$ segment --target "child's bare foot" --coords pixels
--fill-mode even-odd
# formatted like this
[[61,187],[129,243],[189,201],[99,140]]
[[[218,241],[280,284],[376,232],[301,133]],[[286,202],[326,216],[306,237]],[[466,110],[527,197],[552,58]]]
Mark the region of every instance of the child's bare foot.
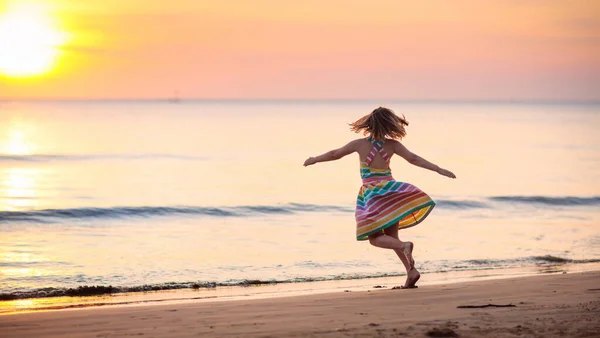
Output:
[[417,286],[415,285],[420,278],[420,274],[418,270],[414,268],[408,272],[407,277],[405,284],[402,288],[417,288]]
[[408,242],[404,242],[404,253],[409,263],[410,268],[409,271],[415,268],[414,267],[415,262],[413,257],[412,254],[414,246],[415,245],[411,242],[407,241]]

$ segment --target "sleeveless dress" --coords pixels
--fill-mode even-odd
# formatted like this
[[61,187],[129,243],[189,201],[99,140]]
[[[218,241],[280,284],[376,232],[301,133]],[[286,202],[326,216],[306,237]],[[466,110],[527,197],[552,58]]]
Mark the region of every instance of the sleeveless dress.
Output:
[[[357,240],[366,240],[371,235],[381,232],[388,227],[395,226],[402,229],[414,226],[423,221],[429,215],[436,203],[425,193],[411,184],[395,181],[391,174],[389,167],[390,158],[383,148],[383,141],[374,141],[371,137],[367,138],[372,144],[372,148],[365,162],[360,162],[360,172],[363,184],[359,191],[356,204],[355,216],[357,225]],[[378,152],[388,164],[388,169],[378,169],[368,167]]]

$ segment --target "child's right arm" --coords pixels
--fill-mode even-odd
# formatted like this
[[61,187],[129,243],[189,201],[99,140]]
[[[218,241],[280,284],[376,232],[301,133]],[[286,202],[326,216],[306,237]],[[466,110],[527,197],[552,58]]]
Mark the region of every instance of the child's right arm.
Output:
[[395,142],[394,147],[394,153],[400,156],[413,165],[434,171],[441,175],[451,178],[457,178],[451,171],[444,169],[440,167],[409,151],[403,144],[399,142]]
[[304,166],[307,166],[322,162],[338,160],[352,153],[357,151],[359,145],[361,140],[359,139],[350,142],[344,146],[338,149],[332,150],[325,153],[316,157],[310,157],[304,162]]

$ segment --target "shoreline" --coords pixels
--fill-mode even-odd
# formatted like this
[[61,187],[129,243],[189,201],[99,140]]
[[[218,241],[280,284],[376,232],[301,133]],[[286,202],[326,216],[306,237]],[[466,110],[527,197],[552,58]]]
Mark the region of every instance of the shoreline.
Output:
[[[204,336],[218,337],[225,336],[397,336],[420,337],[427,335],[473,337],[551,337],[594,336],[600,332],[600,271],[584,272],[438,284],[407,290],[380,289],[260,299],[245,299],[220,302],[199,302],[86,308],[75,311],[41,311],[0,316],[0,328],[5,338],[26,336],[45,337],[97,337],[135,335],[167,336],[171,337]],[[510,307],[457,308],[459,306],[485,306],[490,304]]]
[[[121,306],[150,306],[164,304],[185,304],[203,302],[225,302],[241,300],[254,300],[325,294],[344,292],[368,291],[374,289],[390,289],[403,284],[405,275],[382,277],[288,283],[270,283],[241,286],[219,286],[212,288],[204,288],[194,289],[190,288],[116,293],[84,296],[68,296],[28,298],[0,301],[0,316],[32,312],[74,310]],[[559,264],[552,266],[523,267],[519,268],[489,269],[429,273],[425,273],[417,285],[421,286],[434,286],[443,284],[450,285],[471,282],[517,278],[557,274],[600,271],[600,263],[588,263],[584,264]]]

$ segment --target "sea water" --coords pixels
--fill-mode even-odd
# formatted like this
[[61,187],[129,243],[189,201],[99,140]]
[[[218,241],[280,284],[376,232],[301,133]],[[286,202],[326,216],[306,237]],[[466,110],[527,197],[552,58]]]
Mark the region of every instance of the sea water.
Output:
[[391,170],[396,180],[412,183],[428,193],[438,204],[428,218],[416,227],[400,231],[400,239],[414,241],[416,266],[424,274],[456,272],[474,276],[479,271],[497,272],[525,268],[538,272],[566,265],[600,263],[600,104],[541,103],[354,101],[176,101],[0,101],[0,297],[7,299],[73,294],[73,289],[111,286],[110,292],[330,280],[350,280],[404,275],[403,266],[392,251],[379,249],[355,240],[354,204],[361,183],[356,153],[339,160],[303,168],[304,159],[340,147],[358,136],[347,125],[383,104],[409,120],[408,135],[403,141],[409,150],[457,174],[456,181],[411,165],[398,156],[392,157]]

